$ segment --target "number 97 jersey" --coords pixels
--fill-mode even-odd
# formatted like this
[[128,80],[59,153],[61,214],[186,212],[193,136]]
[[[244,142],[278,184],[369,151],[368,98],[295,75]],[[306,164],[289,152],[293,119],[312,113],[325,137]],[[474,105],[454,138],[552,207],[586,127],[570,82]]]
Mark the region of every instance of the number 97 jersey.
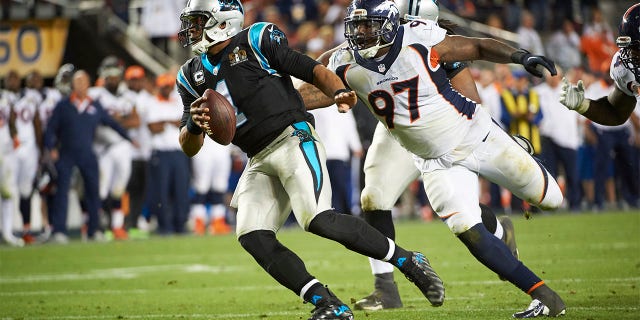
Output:
[[[438,54],[432,47],[444,39],[446,31],[433,22],[424,20],[415,20],[401,26],[387,54],[380,58],[366,60],[349,49],[337,50],[330,59],[329,68],[335,71],[347,86],[353,89],[374,115],[407,150],[423,158],[436,158],[454,149],[461,144],[467,144],[466,138],[472,137],[470,131],[474,123],[479,121],[476,116],[477,104],[459,93],[452,88],[444,70],[440,65]],[[473,130],[480,129],[485,135],[490,125],[490,116],[481,116],[483,125],[475,125]]]

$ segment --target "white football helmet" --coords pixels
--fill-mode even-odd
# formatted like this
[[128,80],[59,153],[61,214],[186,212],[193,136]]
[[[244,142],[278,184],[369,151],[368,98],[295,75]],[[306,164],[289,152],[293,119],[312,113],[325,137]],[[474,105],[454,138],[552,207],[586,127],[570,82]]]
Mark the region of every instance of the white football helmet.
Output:
[[437,0],[395,0],[396,6],[398,7],[400,15],[405,21],[416,19],[422,19],[429,20],[437,22],[439,15],[439,5]]
[[183,47],[191,46],[192,51],[197,54],[202,54],[207,52],[208,48],[216,44],[224,41],[239,33],[242,29],[244,21],[244,10],[239,0],[189,0],[186,6],[181,13],[180,18],[182,25],[178,35],[179,40]]

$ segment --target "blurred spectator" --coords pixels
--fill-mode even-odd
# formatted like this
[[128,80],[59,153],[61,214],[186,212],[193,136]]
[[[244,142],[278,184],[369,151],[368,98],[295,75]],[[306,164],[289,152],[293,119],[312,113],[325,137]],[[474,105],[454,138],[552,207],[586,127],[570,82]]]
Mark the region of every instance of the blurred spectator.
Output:
[[[501,118],[501,96],[500,85],[496,81],[496,76],[494,71],[490,69],[481,69],[479,73],[478,79],[475,81],[482,104],[481,105],[486,108],[494,120],[499,121]],[[504,129],[504,124],[499,123],[502,128]]]
[[501,94],[502,110],[502,114],[501,119],[508,131],[512,135],[520,135],[529,140],[533,146],[535,154],[540,154],[542,147],[538,127],[543,117],[539,102],[539,96],[535,89],[531,89],[531,83],[528,77],[528,73],[523,70],[519,70],[512,72],[515,79],[514,86],[512,89],[503,89]]
[[[198,153],[191,158],[192,171],[191,178],[191,183],[194,193],[191,204],[190,213],[190,217],[194,223],[194,233],[198,235],[204,235],[208,224],[211,234],[218,235],[229,234],[232,230],[226,220],[227,206],[225,202],[225,196],[227,192],[232,165],[231,146],[229,145],[224,146],[216,143],[210,139],[205,138],[204,144]],[[210,220],[207,216],[207,206],[210,206]]]
[[180,100],[175,89],[175,78],[169,74],[162,74],[156,78],[157,94],[147,101],[146,122],[151,133],[151,142],[152,152],[149,164],[148,190],[150,213],[157,218],[158,222],[159,233],[166,235],[174,233],[184,233],[189,211],[189,158],[183,153],[178,140],[180,120],[183,112]]
[[172,56],[172,49],[177,42],[177,34],[180,28],[180,21],[176,15],[182,11],[186,2],[183,0],[145,0],[143,5],[141,17],[141,24],[143,28],[153,44],[168,54]]
[[[622,125],[616,126],[606,126],[595,123],[591,124],[597,140],[595,148],[594,169],[595,196],[594,203],[597,210],[613,209],[618,207],[618,198],[623,198],[629,206],[637,206],[638,196],[638,185],[640,181],[637,177],[637,163],[631,140],[632,124],[629,120]],[[608,95],[611,90],[612,80],[606,73],[601,73],[599,77],[601,81],[596,82],[585,89],[585,98],[595,99]],[[616,176],[620,182],[620,186],[616,186]],[[605,195],[608,200],[605,204]]]
[[517,30],[518,36],[518,45],[522,48],[527,50],[533,54],[540,55],[544,55],[545,53],[541,40],[539,33],[535,30],[534,26],[535,22],[534,17],[529,11],[525,10],[522,13],[521,21],[520,25]]
[[547,18],[550,12],[548,12],[549,6],[549,0],[524,0],[524,5],[533,16],[535,21],[534,28],[539,31],[544,31],[548,27]]
[[560,168],[562,168],[565,184],[564,193],[571,211],[576,211],[580,209],[580,183],[578,173],[577,150],[580,143],[578,128],[578,114],[566,108],[559,102],[563,72],[562,68],[557,67],[558,75],[552,76],[545,71],[545,82],[533,88],[538,92],[540,99],[540,107],[544,115],[540,127],[540,132],[543,138],[542,152],[540,156],[552,176],[559,181]]
[[127,188],[129,203],[128,214],[125,218],[125,228],[130,231],[133,228],[139,228],[138,222],[141,218],[144,207],[146,203],[148,161],[151,155],[151,150],[150,139],[151,135],[145,121],[146,117],[146,106],[143,102],[151,98],[151,93],[145,89],[148,81],[145,71],[141,66],[133,65],[126,68],[124,76],[127,88],[123,94],[123,98],[129,101],[132,106],[131,113],[136,115],[129,118],[133,122],[128,124],[130,138],[136,142],[132,151],[131,162],[131,174]]
[[351,158],[354,157],[359,162],[363,154],[362,147],[354,116],[351,112],[347,113],[341,113],[337,112],[336,107],[328,107],[309,111],[314,115],[316,131],[326,147],[326,160],[332,191],[332,205],[336,211],[347,214],[351,214],[352,194],[352,187],[354,183],[351,179],[352,175],[351,168]]
[[15,116],[12,112],[12,107],[18,98],[18,94],[20,90],[20,79],[18,73],[14,70],[10,70],[4,78],[4,89],[0,90],[0,207],[2,219],[2,237],[9,245],[16,246],[24,246],[24,241],[13,234],[13,222],[15,203],[15,198],[18,193],[14,174],[16,165],[15,154],[17,135],[15,124]]
[[276,2],[280,12],[285,20],[288,21],[289,26],[294,30],[300,25],[306,21],[312,21],[317,19],[318,11],[316,2],[313,0],[280,0]]
[[591,20],[584,25],[583,32],[581,39],[581,50],[586,55],[589,68],[591,72],[607,72],[612,58],[619,48],[615,45],[613,32],[610,26],[604,21],[601,10],[597,7],[593,8]]
[[68,193],[70,186],[71,175],[73,167],[78,167],[84,184],[84,197],[88,211],[87,235],[89,239],[101,240],[103,235],[99,228],[99,170],[96,155],[93,149],[93,143],[96,130],[100,123],[111,127],[124,137],[128,138],[125,130],[112,118],[104,111],[100,103],[89,98],[88,93],[90,82],[89,74],[82,70],[74,72],[72,85],[73,91],[70,97],[62,99],[56,106],[46,129],[44,139],[45,152],[48,152],[52,160],[56,162],[57,178],[57,186],[50,211],[50,216],[53,229],[52,241],[59,243],[68,243],[67,226]]
[[554,61],[557,65],[566,70],[577,67],[582,66],[582,58],[580,50],[580,37],[575,30],[574,24],[570,19],[565,19],[560,30],[555,31],[546,45],[547,56]]

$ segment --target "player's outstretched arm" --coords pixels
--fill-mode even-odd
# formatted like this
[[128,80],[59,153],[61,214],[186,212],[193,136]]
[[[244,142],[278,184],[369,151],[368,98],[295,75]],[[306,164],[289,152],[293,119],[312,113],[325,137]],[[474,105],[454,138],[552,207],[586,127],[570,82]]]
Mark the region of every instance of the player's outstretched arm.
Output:
[[454,35],[447,35],[444,40],[434,46],[434,48],[443,62],[482,60],[498,63],[515,63],[523,65],[527,71],[537,77],[542,77],[542,70],[539,68],[545,68],[553,75],[557,75],[554,62],[544,56],[532,54],[523,49],[517,49],[497,40],[488,38],[477,38]]
[[563,77],[560,97],[559,101],[569,109],[580,113],[592,121],[603,125],[607,125],[611,126],[623,124],[629,118],[635,107],[636,103],[636,97],[627,95],[615,86],[610,95],[594,100],[584,98],[584,86],[581,79],[576,85],[571,84]]
[[327,97],[333,97],[333,103],[336,103],[340,112],[346,112],[352,108],[357,102],[357,97],[354,91],[347,90],[339,77],[334,73],[321,64],[319,64],[314,67],[313,72],[314,77],[313,84],[324,93]]

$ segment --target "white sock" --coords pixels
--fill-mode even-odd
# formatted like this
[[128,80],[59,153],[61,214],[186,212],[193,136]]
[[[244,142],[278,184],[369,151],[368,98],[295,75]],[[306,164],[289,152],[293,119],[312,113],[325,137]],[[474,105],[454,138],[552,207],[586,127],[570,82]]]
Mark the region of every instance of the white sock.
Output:
[[12,199],[1,199],[2,219],[2,234],[5,239],[14,239],[13,232],[13,224],[14,204]]
[[226,216],[226,206],[222,204],[221,204],[212,205],[211,213],[213,221],[214,220],[217,218],[225,218]]
[[123,227],[125,218],[124,212],[120,209],[116,209],[112,211],[111,221],[113,230],[114,229],[118,229]]
[[389,273],[394,271],[394,266],[390,263],[375,259],[371,258],[369,258],[370,266],[371,266],[372,274],[376,274]]
[[206,220],[206,209],[204,205],[205,204],[192,204],[190,210],[190,218],[193,219],[199,218],[203,220],[203,221]]

